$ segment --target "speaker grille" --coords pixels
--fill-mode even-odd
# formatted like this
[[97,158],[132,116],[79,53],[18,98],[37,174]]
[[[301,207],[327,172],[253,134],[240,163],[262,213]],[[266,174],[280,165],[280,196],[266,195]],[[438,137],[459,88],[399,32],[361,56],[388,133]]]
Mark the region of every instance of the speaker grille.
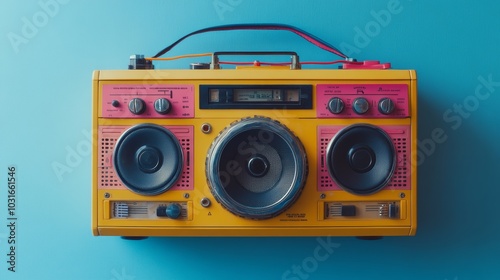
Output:
[[113,149],[119,134],[115,137],[100,137],[102,135],[99,135],[99,156],[98,178],[100,178],[99,184],[99,188],[114,189],[112,188],[118,189],[123,187],[112,167],[112,159]]
[[[411,189],[410,180],[410,126],[380,126],[391,138],[396,151],[396,156],[397,160],[395,172],[390,182],[382,189],[405,190]],[[318,191],[341,190],[341,189],[331,178],[328,172],[326,157],[327,147],[330,141],[344,126],[318,126],[318,166],[317,171]]]
[[[114,169],[112,161],[112,157],[115,145],[117,140],[123,132],[129,128],[129,126],[100,126],[98,133],[98,181],[98,189],[127,189],[120,181]],[[185,159],[183,168],[179,179],[171,189],[172,190],[194,190],[193,177],[193,168],[192,164],[193,160],[193,126],[163,126],[172,132],[179,141]]]

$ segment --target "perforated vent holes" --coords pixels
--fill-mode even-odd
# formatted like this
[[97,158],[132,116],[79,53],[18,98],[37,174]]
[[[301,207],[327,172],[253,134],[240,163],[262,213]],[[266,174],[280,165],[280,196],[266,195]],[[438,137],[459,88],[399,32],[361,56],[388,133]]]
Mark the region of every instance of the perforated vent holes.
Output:
[[112,157],[113,149],[117,140],[118,136],[113,138],[105,137],[100,138],[99,147],[99,158],[100,162],[99,169],[99,175],[100,181],[99,188],[119,188],[122,186],[112,167]]
[[[99,180],[98,189],[126,189],[117,176],[112,165],[112,158],[115,144],[120,136],[128,127],[118,127],[102,127],[99,129],[98,156],[98,176]],[[176,136],[180,143],[183,152],[184,162],[182,173],[172,190],[178,189],[191,190],[193,189],[192,161],[193,159],[193,127],[166,127]]]
[[[410,152],[409,127],[399,127],[395,129],[391,127],[380,127],[383,129],[390,135],[397,153],[397,166],[392,179],[384,189],[410,189],[410,168],[409,164],[410,156]],[[328,172],[325,155],[330,139],[343,127],[320,127],[318,133],[319,160],[318,165],[318,191],[336,190],[340,189],[331,178]]]
[[398,161],[394,175],[389,183],[386,188],[400,189],[404,189],[409,188],[408,163],[409,157],[407,144],[408,140],[406,137],[400,137],[396,138],[391,135],[392,140],[397,153],[397,159]]

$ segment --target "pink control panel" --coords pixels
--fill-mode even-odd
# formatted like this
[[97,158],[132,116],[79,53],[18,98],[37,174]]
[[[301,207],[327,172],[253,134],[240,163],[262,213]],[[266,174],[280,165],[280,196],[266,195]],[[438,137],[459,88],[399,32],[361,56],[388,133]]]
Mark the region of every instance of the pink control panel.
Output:
[[113,84],[111,85],[103,85],[102,90],[101,117],[110,118],[194,118],[194,85],[167,85],[157,84],[151,85],[135,84]]
[[316,105],[318,118],[404,118],[409,116],[408,86],[403,84],[318,84],[316,90]]

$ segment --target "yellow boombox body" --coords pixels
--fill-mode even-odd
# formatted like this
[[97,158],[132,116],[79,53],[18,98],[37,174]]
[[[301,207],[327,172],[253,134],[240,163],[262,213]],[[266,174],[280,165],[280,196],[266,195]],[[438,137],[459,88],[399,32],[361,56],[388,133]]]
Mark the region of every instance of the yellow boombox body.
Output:
[[133,236],[406,236],[415,234],[417,218],[417,92],[416,73],[412,70],[285,70],[278,67],[250,67],[241,69],[95,71],[93,77],[92,227],[94,235]]

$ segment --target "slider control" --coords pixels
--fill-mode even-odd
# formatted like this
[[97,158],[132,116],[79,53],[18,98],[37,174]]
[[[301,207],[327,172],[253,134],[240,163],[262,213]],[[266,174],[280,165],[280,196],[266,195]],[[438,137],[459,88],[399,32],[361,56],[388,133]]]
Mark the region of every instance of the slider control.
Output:
[[156,215],[159,217],[167,217],[172,219],[176,219],[180,217],[182,208],[178,203],[172,203],[167,206],[159,206],[156,211]]
[[341,216],[345,216],[349,217],[356,216],[356,207],[353,205],[342,205],[341,208]]

